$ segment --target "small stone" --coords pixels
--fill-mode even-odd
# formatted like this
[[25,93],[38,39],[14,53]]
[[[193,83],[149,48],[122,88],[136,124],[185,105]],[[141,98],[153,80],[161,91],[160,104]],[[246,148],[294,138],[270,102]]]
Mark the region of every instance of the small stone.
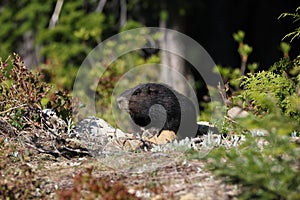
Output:
[[227,113],[229,117],[233,119],[236,118],[243,118],[248,116],[249,114],[248,112],[237,106],[234,107],[228,110],[228,113]]
[[180,197],[180,200],[198,200],[199,198],[194,195],[195,194],[189,193],[187,194],[186,194]]
[[140,148],[143,144],[140,140],[126,140],[124,144],[123,149],[126,151],[134,151]]
[[174,131],[167,130],[163,130],[160,134],[157,134],[150,138],[146,140],[146,141],[156,144],[165,144],[171,142],[176,139],[176,135]]
[[214,134],[219,134],[219,132],[217,128],[208,122],[204,121],[199,121],[201,122],[197,122],[198,126],[197,136],[203,135],[207,135],[209,131]]
[[120,137],[126,137],[126,134],[122,131],[119,129],[115,129],[115,134],[117,138]]

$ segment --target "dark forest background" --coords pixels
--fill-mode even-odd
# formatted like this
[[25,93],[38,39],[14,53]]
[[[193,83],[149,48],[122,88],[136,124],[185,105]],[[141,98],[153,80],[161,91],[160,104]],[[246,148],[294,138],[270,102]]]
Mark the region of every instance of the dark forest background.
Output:
[[[266,0],[262,1],[254,0],[207,0],[191,1],[175,0],[169,1],[153,0],[77,0],[69,1],[63,0],[33,1],[25,0],[20,1],[14,0],[2,0],[0,6],[0,22],[1,26],[0,33],[0,57],[4,59],[13,52],[20,54],[27,66],[43,72],[45,80],[53,83],[59,88],[71,90],[78,69],[84,59],[90,51],[102,41],[122,31],[133,28],[146,26],[167,28],[180,31],[199,42],[208,52],[216,64],[233,68],[240,68],[241,58],[237,51],[238,45],[231,35],[239,30],[243,30],[246,34],[244,42],[254,48],[248,59],[248,63],[257,62],[259,70],[266,69],[273,63],[279,60],[282,56],[280,44],[284,35],[294,30],[296,26],[290,19],[277,19],[282,12],[293,12],[299,3],[297,0],[283,1]],[[157,61],[171,66],[171,61],[177,63],[177,70],[190,78],[191,70],[184,70],[184,63],[171,56],[167,59],[161,58],[158,53],[150,51],[143,55],[144,63],[154,54],[158,55]],[[293,59],[299,54],[300,45],[294,45],[288,55]],[[167,45],[180,45],[170,37],[171,39],[161,42]],[[168,83],[176,88],[181,88],[173,82]],[[111,73],[108,78],[112,80],[116,73]],[[117,70],[119,75],[127,70]],[[193,76],[196,81],[200,78]],[[181,92],[185,93],[184,88]]]

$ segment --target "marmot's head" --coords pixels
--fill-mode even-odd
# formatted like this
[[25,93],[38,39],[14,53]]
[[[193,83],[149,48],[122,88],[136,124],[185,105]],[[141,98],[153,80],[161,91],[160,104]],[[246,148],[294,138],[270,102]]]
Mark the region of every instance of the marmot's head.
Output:
[[[163,121],[170,121],[172,117],[174,122],[174,118],[180,119],[180,105],[175,93],[176,92],[165,85],[156,83],[148,83],[146,84],[141,84],[122,93],[117,100],[119,108],[128,112],[135,123],[139,126],[145,127],[151,123],[152,126],[158,126]],[[171,130],[177,131],[178,126],[173,126]],[[162,128],[163,126],[159,127]]]

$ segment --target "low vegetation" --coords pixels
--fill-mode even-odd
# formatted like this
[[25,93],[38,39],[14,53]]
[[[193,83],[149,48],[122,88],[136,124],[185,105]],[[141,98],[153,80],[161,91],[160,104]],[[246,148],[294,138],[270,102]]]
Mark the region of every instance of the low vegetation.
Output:
[[[248,65],[249,73],[242,77],[239,81],[235,81],[234,72],[231,77],[227,76],[228,80],[228,84],[233,95],[230,95],[231,105],[239,106],[250,113],[246,118],[225,120],[223,130],[228,134],[240,134],[245,133],[246,138],[245,142],[235,148],[227,149],[223,147],[215,148],[207,157],[208,165],[208,169],[218,176],[224,177],[224,181],[239,185],[240,190],[239,194],[239,198],[244,199],[300,199],[300,147],[299,143],[300,123],[300,55],[294,59],[291,60],[288,55],[288,51],[291,47],[286,43],[281,45],[283,48],[284,58],[277,62],[267,71],[254,72],[251,68],[252,65]],[[289,34],[285,37],[293,36],[292,40],[299,37],[299,28],[294,32]],[[280,16],[292,16],[296,21],[300,19],[298,13],[293,14],[284,14]],[[262,136],[253,137],[254,133],[261,133]],[[236,33],[234,38],[237,39],[237,35],[245,35],[240,33]],[[238,125],[238,129],[233,129]]]

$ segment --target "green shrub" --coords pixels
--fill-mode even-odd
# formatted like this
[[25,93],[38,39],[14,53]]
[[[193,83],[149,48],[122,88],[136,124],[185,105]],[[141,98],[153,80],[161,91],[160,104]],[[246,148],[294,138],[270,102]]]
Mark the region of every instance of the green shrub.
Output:
[[240,199],[300,199],[300,173],[299,169],[300,159],[300,153],[299,148],[295,144],[291,143],[290,138],[277,136],[277,133],[271,134],[261,141],[267,144],[260,146],[258,140],[250,137],[243,144],[236,148],[232,148],[229,150],[220,147],[209,154],[209,159],[210,163],[208,166],[217,176],[225,177],[228,182],[240,185]]
[[296,107],[300,104],[299,98],[295,92],[296,90],[295,86],[293,82],[282,75],[276,74],[270,71],[263,71],[254,74],[250,74],[242,83],[244,90],[242,91],[240,96],[245,100],[246,107],[250,108],[258,115],[265,114],[269,113],[270,109],[273,109],[273,106],[277,106],[286,115],[292,118],[300,120],[300,110]]
[[[233,93],[234,95],[230,97],[230,103],[246,109],[249,113],[247,117],[239,119],[231,119],[227,118],[223,124],[222,133],[240,134],[245,133],[245,139],[241,144],[236,147],[230,148],[219,147],[210,152],[206,158],[208,162],[207,167],[216,175],[224,178],[224,181],[239,185],[239,199],[300,199],[300,153],[299,138],[294,138],[290,135],[299,136],[300,130],[300,55],[293,60],[290,60],[288,53],[291,47],[287,44],[282,43],[281,48],[283,52],[284,58],[274,64],[268,71],[254,72],[249,73],[240,80],[242,90]],[[249,133],[254,130],[264,132],[264,136],[258,137],[254,137]],[[295,32],[288,34],[286,37],[292,36],[292,40],[299,36],[299,27]],[[282,17],[288,16],[292,16],[295,20],[299,20],[299,13],[293,14],[283,14]],[[242,33],[237,33],[234,36],[237,41],[241,42]],[[229,75],[227,78],[235,78]]]
[[42,81],[38,73],[33,73],[25,67],[22,60],[16,53],[12,57],[10,57],[4,61],[0,61],[0,79],[1,83],[0,88],[0,117],[5,117],[15,127],[20,130],[35,121],[39,121],[41,110],[44,108],[50,108],[56,110],[59,116],[66,120],[70,118],[72,113],[70,96],[64,92],[59,91],[53,92],[50,85]]
[[264,71],[253,74],[249,74],[242,83],[243,89],[241,93],[235,100],[243,100],[243,106],[249,110],[249,116],[241,119],[236,119],[234,123],[227,120],[223,129],[228,133],[232,130],[234,134],[240,134],[247,130],[260,130],[266,133],[264,137],[254,137],[249,134],[246,135],[246,140],[240,145],[236,147],[228,149],[221,147],[214,149],[207,157],[209,162],[208,169],[212,170],[217,176],[224,177],[227,182],[240,185],[240,199],[300,199],[300,173],[299,169],[300,163],[300,151],[299,144],[292,142],[290,136],[292,132],[299,134],[300,129],[299,116],[300,110],[299,108],[300,102],[298,90],[299,86],[299,78],[296,82],[291,78],[277,74],[272,71]]
[[0,81],[1,79],[0,91],[2,95],[0,97],[0,115],[4,117],[8,117],[10,119],[10,123],[16,127],[16,128],[21,129],[26,125],[26,119],[32,119],[34,120],[39,117],[38,112],[41,108],[41,100],[46,96],[50,89],[50,87],[44,83],[39,81],[38,75],[31,72],[24,66],[20,57],[16,54],[14,54],[14,58],[10,60],[10,56],[6,61],[0,63]]

